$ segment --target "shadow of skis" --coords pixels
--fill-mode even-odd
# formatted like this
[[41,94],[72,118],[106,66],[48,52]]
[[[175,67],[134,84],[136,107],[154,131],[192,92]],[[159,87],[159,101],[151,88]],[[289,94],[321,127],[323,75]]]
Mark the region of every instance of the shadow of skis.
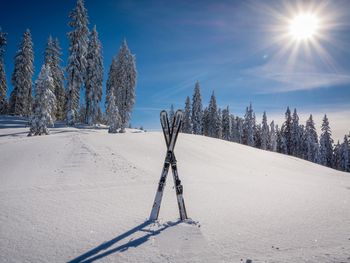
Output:
[[[148,229],[143,229],[155,222],[153,221],[147,220],[141,224],[108,241],[103,243],[96,247],[73,259],[67,262],[70,263],[75,263],[92,262],[110,255],[114,253],[126,251],[129,247],[137,247],[146,242],[153,236],[155,236],[159,234],[163,231],[170,227],[175,226],[182,222],[180,220],[173,222],[168,222],[164,224],[158,229],[154,230]],[[146,234],[136,239],[131,240],[125,244],[112,248],[108,250],[107,249],[116,244],[120,241],[133,234],[140,231],[141,232],[145,232]],[[107,251],[100,253],[105,250]]]

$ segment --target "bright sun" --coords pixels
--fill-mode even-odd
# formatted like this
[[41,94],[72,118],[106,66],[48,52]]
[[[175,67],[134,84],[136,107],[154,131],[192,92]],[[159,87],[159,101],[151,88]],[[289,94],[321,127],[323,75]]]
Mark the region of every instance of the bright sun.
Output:
[[290,21],[289,26],[289,34],[296,40],[310,40],[314,37],[318,30],[319,26],[319,22],[318,18],[314,14],[306,13],[304,14],[300,14],[296,16]]

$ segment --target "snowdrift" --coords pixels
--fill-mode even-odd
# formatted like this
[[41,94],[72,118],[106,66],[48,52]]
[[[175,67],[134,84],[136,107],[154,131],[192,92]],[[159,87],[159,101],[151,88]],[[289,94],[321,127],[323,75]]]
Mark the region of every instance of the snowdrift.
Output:
[[188,214],[193,219],[186,222],[178,222],[178,212],[171,174],[168,178],[160,213],[160,222],[152,223],[147,221],[151,208],[166,150],[161,132],[140,133],[135,130],[122,134],[109,134],[103,129],[80,129],[61,127],[51,129],[51,135],[39,137],[26,137],[28,130],[22,120],[4,117],[0,122],[0,248],[1,262],[90,262],[98,260],[105,262],[315,262],[350,262],[350,175],[295,158],[220,140],[194,135],[180,134],[175,150],[178,161],[179,174],[184,186],[184,196]]

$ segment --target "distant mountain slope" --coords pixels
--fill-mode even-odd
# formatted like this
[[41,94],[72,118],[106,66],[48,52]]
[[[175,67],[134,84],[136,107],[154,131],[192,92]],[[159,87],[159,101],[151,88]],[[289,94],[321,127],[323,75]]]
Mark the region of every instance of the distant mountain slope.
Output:
[[178,161],[179,174],[184,186],[184,196],[188,213],[193,220],[179,224],[177,207],[171,174],[169,174],[160,214],[160,224],[152,224],[147,222],[165,155],[165,144],[161,132],[141,133],[130,131],[125,134],[108,134],[106,130],[98,130],[67,128],[53,128],[50,136],[26,137],[29,128],[15,127],[7,120],[8,127],[0,127],[0,253],[2,262],[89,262],[97,260],[104,262],[250,262],[350,262],[350,175],[289,156],[264,151],[234,143],[200,136],[180,134],[175,150]]

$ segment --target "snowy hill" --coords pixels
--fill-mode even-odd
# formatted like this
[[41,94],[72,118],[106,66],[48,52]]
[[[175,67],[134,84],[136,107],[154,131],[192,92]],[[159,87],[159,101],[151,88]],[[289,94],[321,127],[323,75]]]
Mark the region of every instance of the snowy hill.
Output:
[[175,150],[178,161],[179,174],[184,186],[184,194],[188,215],[194,220],[183,223],[177,221],[178,213],[172,179],[169,174],[160,214],[160,224],[152,224],[147,222],[163,163],[165,148],[163,136],[160,132],[144,133],[130,131],[124,134],[108,134],[106,130],[80,129],[60,127],[52,129],[50,136],[36,137],[26,137],[29,128],[23,128],[23,121],[8,118],[0,120],[0,246],[1,262],[91,262],[97,260],[104,262],[338,262],[350,262],[350,175],[295,158],[220,140],[199,136],[180,134]]

